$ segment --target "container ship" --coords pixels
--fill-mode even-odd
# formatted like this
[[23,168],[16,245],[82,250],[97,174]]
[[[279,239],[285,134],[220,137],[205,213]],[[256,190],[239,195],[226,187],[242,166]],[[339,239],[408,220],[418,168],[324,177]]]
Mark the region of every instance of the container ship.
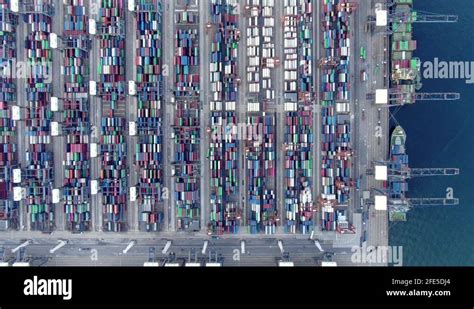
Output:
[[[390,221],[406,221],[406,213],[409,209],[406,204],[405,199],[405,195],[408,190],[408,185],[405,178],[401,176],[404,170],[408,169],[408,156],[406,153],[406,134],[404,130],[401,126],[397,126],[392,133],[390,141],[390,152],[389,169],[394,176],[389,182],[389,196],[391,203],[389,214]],[[401,177],[397,177],[398,174]]]
[[419,58],[412,57],[417,48],[417,41],[413,39],[413,24],[417,18],[417,14],[413,10],[413,0],[396,0],[392,10],[392,14],[403,17],[392,23],[391,48],[391,75],[392,87],[398,95],[396,101],[397,104],[412,104],[416,102],[415,92],[421,88],[421,76],[420,72],[421,62]]

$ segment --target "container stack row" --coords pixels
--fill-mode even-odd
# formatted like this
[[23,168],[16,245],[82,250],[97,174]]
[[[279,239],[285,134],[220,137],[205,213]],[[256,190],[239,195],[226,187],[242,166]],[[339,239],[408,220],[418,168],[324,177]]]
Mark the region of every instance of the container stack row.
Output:
[[275,100],[275,91],[272,82],[274,79],[274,70],[275,66],[278,62],[276,58],[274,36],[275,38],[275,21],[274,12],[275,0],[262,0],[261,11],[261,30],[263,40],[261,47],[262,64],[261,89],[263,93],[263,100]]
[[297,92],[297,83],[298,55],[297,48],[298,44],[297,35],[297,22],[298,8],[296,0],[284,0],[284,58],[284,92],[286,107],[288,103],[292,103],[291,111],[285,112],[285,150],[284,154],[285,164],[284,180],[285,200],[285,226],[286,232],[292,233],[296,233],[297,223],[297,214],[299,205],[298,200],[297,176],[298,158],[294,151],[295,145],[291,142],[293,139],[292,130],[288,125],[292,125],[294,119],[298,119],[297,112],[298,107]]
[[321,210],[322,218],[322,225],[323,223],[322,230],[326,231],[347,230],[350,226],[347,216],[347,211],[344,209],[338,209],[328,205],[322,207],[322,212]]
[[26,197],[25,202],[29,216],[30,227],[32,230],[51,231],[54,227],[54,206],[52,202],[52,192],[54,177],[53,154],[50,147],[51,139],[50,125],[53,117],[50,106],[52,87],[52,50],[49,45],[49,34],[51,33],[52,21],[51,11],[52,2],[46,1],[34,1],[34,12],[23,15],[24,21],[27,26],[27,35],[25,40],[26,54],[29,72],[26,82],[26,131],[29,146],[26,152],[26,159],[27,165],[23,171],[26,181]]
[[348,224],[346,219],[344,207],[349,204],[350,189],[352,185],[351,172],[352,162],[350,110],[349,100],[350,96],[350,77],[349,66],[351,59],[351,41],[350,16],[352,11],[348,2],[344,0],[325,0],[322,4],[323,45],[324,63],[322,63],[320,92],[321,106],[321,186],[322,190],[321,197],[324,203],[321,214],[322,223],[321,224],[322,230],[331,231],[347,228]]
[[321,229],[324,231],[334,231],[336,228],[336,222],[334,209],[336,196],[335,194],[334,164],[336,151],[335,140],[335,128],[337,120],[335,112],[336,106],[335,101],[336,81],[336,72],[334,68],[337,64],[335,57],[336,49],[336,28],[335,23],[337,16],[335,10],[336,5],[335,0],[324,0],[322,7],[323,43],[323,55],[327,62],[331,64],[321,69],[322,74],[320,87],[322,127],[321,140],[321,185],[322,189],[321,197],[323,201],[327,201],[327,205],[321,208]]
[[123,31],[124,15],[124,0],[101,0],[99,16],[100,32],[100,48],[99,52],[100,60],[98,71],[100,78],[98,85],[98,93],[101,98],[102,112],[100,138],[100,155],[101,159],[100,184],[102,199],[103,221],[103,230],[117,232],[125,230],[127,197],[127,146],[125,138],[126,121],[125,114],[125,95],[124,91],[125,73],[125,39]]
[[73,231],[90,231],[91,214],[90,193],[90,169],[89,136],[90,131],[88,89],[89,65],[88,65],[90,45],[87,28],[88,15],[87,15],[84,0],[64,0],[64,16],[63,39],[65,43],[64,50],[64,64],[61,69],[64,77],[63,122],[63,130],[65,134],[66,144],[64,163],[64,182],[63,191],[64,208],[66,216],[66,228]]
[[[201,104],[199,98],[200,89],[199,68],[200,57],[199,52],[199,16],[186,19],[186,23],[176,25],[175,42],[175,85],[174,89],[175,101],[175,111],[172,136],[174,144],[173,172],[174,186],[173,192],[176,210],[177,230],[192,231],[197,231],[201,229],[200,180],[200,124],[200,118]],[[175,12],[175,21],[187,14],[197,14],[187,9]]]
[[265,181],[263,193],[261,197],[262,219],[265,234],[275,234],[279,214],[277,209],[276,194],[276,184],[275,186],[276,178],[276,119],[274,114],[263,115],[263,133],[262,135],[263,139],[262,143],[263,147],[263,157],[262,164],[265,175],[264,180]]
[[275,97],[275,91],[272,82],[274,75],[274,69],[278,62],[275,56],[275,9],[274,11],[275,1],[271,0],[247,0],[246,5],[248,13],[246,33],[247,47],[246,55],[248,60],[246,72],[249,85],[248,93],[252,98],[247,103],[247,115],[245,131],[245,143],[247,207],[247,223],[251,234],[263,232],[267,234],[275,234],[278,218],[275,196],[275,182],[276,178],[275,165],[276,156],[275,151],[275,117],[273,113],[267,110],[268,103],[274,103]]
[[238,4],[236,0],[211,0],[210,9],[213,23],[211,31],[214,39],[211,46],[210,63],[210,73],[211,93],[213,100],[210,105],[211,115],[210,123],[211,134],[208,157],[210,166],[210,232],[218,234],[238,232],[240,210],[238,206],[239,183],[238,178],[238,154],[236,102],[237,98],[237,82],[238,74],[237,63],[240,34],[237,22]]
[[199,75],[196,70],[199,66],[199,48],[198,44],[199,40],[199,31],[196,23],[183,26],[177,28],[175,39],[176,44],[175,46],[176,50],[175,55],[175,76],[176,80],[175,83],[175,92],[176,96],[199,95]]
[[284,0],[285,11],[283,19],[284,27],[284,83],[285,117],[284,142],[285,142],[284,159],[285,174],[284,179],[285,205],[285,228],[288,233],[295,233],[299,232],[305,234],[313,231],[313,196],[312,192],[313,184],[312,178],[313,170],[313,161],[312,148],[314,143],[312,101],[314,97],[314,91],[312,71],[313,60],[312,55],[312,44],[313,15],[312,0]]
[[284,83],[285,101],[297,102],[298,80],[298,19],[299,13],[298,6],[299,0],[284,0],[283,34],[284,36],[283,40],[284,54],[283,64],[284,68]]
[[295,233],[298,225],[298,231],[304,234],[312,231],[313,219],[312,175],[313,165],[312,151],[311,148],[314,141],[312,130],[313,118],[311,108],[306,106],[298,111],[286,113],[286,119],[284,136],[285,144],[285,184],[286,192],[285,196],[286,224],[288,232]]
[[197,24],[199,21],[199,16],[198,12],[194,11],[183,10],[181,11],[177,11],[175,17],[175,23],[181,25],[185,25],[190,24],[188,25]]
[[136,41],[137,45],[136,61],[137,74],[136,78],[137,86],[137,105],[138,109],[137,120],[137,130],[138,140],[135,153],[135,163],[139,168],[139,186],[138,191],[139,219],[142,231],[159,231],[163,218],[163,202],[162,198],[163,182],[163,168],[162,164],[163,154],[162,105],[163,78],[162,73],[162,10],[161,1],[155,0],[142,0],[137,3],[136,15],[137,31]]
[[314,42],[313,37],[315,35],[313,32],[313,0],[301,1],[301,11],[298,23],[299,55],[299,92],[303,94],[313,93],[314,89],[313,80],[313,46]]
[[260,22],[260,0],[247,0],[246,4],[248,5],[249,15],[247,19],[246,39],[247,47],[247,61],[246,78],[249,94],[259,95],[260,91],[261,59],[261,38],[262,40]]
[[11,107],[16,104],[16,84],[12,69],[16,61],[17,50],[16,41],[16,29],[18,21],[16,16],[10,11],[10,0],[0,0],[0,57],[3,67],[8,69],[0,75],[0,230],[13,229],[15,230],[19,228],[19,202],[14,200],[12,195],[13,189],[13,169],[18,165],[18,155],[16,145],[16,123],[12,118]]
[[299,229],[301,233],[306,234],[313,230],[313,210],[314,205],[312,192],[313,186],[313,145],[314,141],[313,128],[313,114],[312,110],[314,97],[313,68],[313,35],[313,3],[316,1],[310,0],[301,0],[298,25],[299,67],[298,69],[299,73],[298,80],[299,101],[298,114],[301,121],[299,139],[299,147],[300,181],[301,185],[300,189],[299,206]]
[[101,130],[100,143],[101,161],[100,182],[102,199],[104,230],[116,232],[123,231],[125,220],[125,216],[127,200],[127,182],[126,147],[125,136],[122,129],[127,125],[124,117],[105,117],[101,119]]
[[250,234],[258,233],[262,231],[266,234],[274,234],[276,231],[278,212],[276,208],[275,191],[275,179],[276,175],[275,164],[276,157],[275,148],[275,119],[274,115],[257,114],[253,116],[249,115],[247,118],[246,137],[246,156],[247,190],[249,214],[249,220]]

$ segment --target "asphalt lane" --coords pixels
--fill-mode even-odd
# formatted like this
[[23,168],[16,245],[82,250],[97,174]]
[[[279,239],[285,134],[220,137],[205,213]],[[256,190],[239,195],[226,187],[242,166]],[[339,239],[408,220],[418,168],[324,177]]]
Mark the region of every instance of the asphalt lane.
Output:
[[[124,240],[115,242],[99,240],[94,240],[78,242],[72,241],[52,254],[50,250],[58,243],[54,242],[36,242],[26,248],[26,258],[33,266],[40,257],[44,259],[42,266],[142,266],[148,259],[149,248],[155,248],[157,262],[162,263],[171,258],[169,254],[173,253],[178,261],[190,261],[190,257],[196,253],[198,260],[204,263],[211,260],[216,254],[222,261],[224,266],[277,266],[277,262],[283,257],[275,237],[266,239],[258,239],[246,240],[244,254],[241,250],[241,244],[239,239],[231,240],[213,240],[209,241],[207,249],[203,254],[202,250],[205,243],[201,240],[192,240],[182,239],[173,241],[168,251],[163,255],[163,250],[167,241],[166,239],[157,239],[152,241],[140,240],[126,254],[122,253],[128,242]],[[295,266],[317,266],[317,260],[322,258],[325,252],[320,252],[313,242],[306,239],[293,239],[289,241],[283,240],[283,246],[284,252],[289,254],[291,259],[295,262]],[[340,257],[352,253],[346,249],[332,248],[328,245],[323,243],[321,247],[328,252],[333,252]],[[13,261],[16,257],[10,252],[14,244],[5,244],[6,260]]]
[[[17,122],[17,145],[18,161],[21,168],[27,168],[26,152],[29,148],[29,139],[24,137],[26,133],[26,123],[23,119]],[[25,45],[25,41],[27,34],[27,27],[25,23],[21,22],[17,25],[16,47],[17,45],[17,63],[26,63],[27,58]],[[16,75],[17,97],[17,105],[21,107],[22,115],[26,115],[27,110],[23,107],[27,107],[26,98],[26,78]],[[27,210],[26,201],[22,200],[20,203],[20,211],[19,215],[20,223],[20,229],[30,231],[30,219]]]
[[[128,81],[134,81],[136,77],[135,54],[136,56],[136,29],[137,27],[135,14],[125,9],[125,30],[126,42],[125,46],[126,50],[125,54],[126,58],[125,63],[125,71],[127,86],[126,88],[128,92]],[[138,139],[138,136],[130,136],[128,129],[126,132],[128,172],[128,186],[138,188],[138,166],[135,166],[135,151]],[[127,225],[130,230],[137,231],[139,227],[138,217],[139,209],[137,199],[132,202],[129,196],[127,203]],[[126,115],[127,127],[129,130],[129,123],[137,121],[137,100],[136,96],[126,95]]]
[[[54,157],[54,187],[60,189],[62,188],[65,174],[65,167],[64,163],[65,157],[65,134],[60,131],[60,136],[52,137],[52,144],[51,146]],[[52,73],[55,73],[52,80],[53,91],[52,96],[59,97],[59,106],[62,106],[60,99],[64,97],[64,76],[61,72],[61,68],[64,63],[64,52],[60,48],[53,51]],[[63,32],[64,6],[59,4],[63,2],[59,0],[54,0],[55,6],[55,13],[52,24],[52,29],[59,37]],[[66,222],[65,223],[64,202],[62,201],[54,205],[55,209],[55,221],[56,229],[60,230],[64,230]],[[60,123],[59,127],[61,127],[62,119],[62,111],[61,107],[59,111],[54,113],[53,120]],[[61,41],[58,37],[58,46],[61,47]]]

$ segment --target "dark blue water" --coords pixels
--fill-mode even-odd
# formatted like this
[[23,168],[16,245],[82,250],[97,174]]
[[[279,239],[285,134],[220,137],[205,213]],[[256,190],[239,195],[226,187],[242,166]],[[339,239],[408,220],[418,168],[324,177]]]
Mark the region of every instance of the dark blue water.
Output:
[[[407,149],[412,167],[459,167],[462,175],[451,177],[441,177],[409,180],[409,197],[445,197],[447,187],[453,187],[455,197],[460,198],[460,206],[446,208],[442,206],[412,210],[408,215],[408,221],[403,223],[390,223],[390,245],[400,245],[404,247],[404,266],[457,266],[474,265],[474,84],[467,84],[462,80],[423,80],[422,92],[461,92],[461,100],[453,102],[420,102],[412,106],[402,108],[395,116],[397,120],[404,128],[408,134]],[[422,61],[432,61],[436,57],[446,61],[474,61],[474,0],[415,0],[415,9],[444,14],[455,14],[459,16],[459,22],[455,24],[415,24],[414,38],[418,41],[417,55]]]

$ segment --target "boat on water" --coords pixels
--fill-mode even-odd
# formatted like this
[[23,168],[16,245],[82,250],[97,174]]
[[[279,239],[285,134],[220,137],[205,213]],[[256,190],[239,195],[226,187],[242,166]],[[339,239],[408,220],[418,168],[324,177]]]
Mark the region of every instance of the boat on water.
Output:
[[404,175],[408,170],[408,156],[406,153],[406,140],[407,136],[405,131],[401,126],[397,126],[392,133],[390,141],[390,151],[389,168],[393,177],[389,180],[389,196],[391,203],[389,211],[389,217],[390,221],[406,221],[406,213],[408,210],[405,200],[405,195],[408,190],[408,185],[404,176]]
[[392,133],[390,143],[390,156],[407,154],[406,153],[405,146],[407,136],[405,131],[401,126],[397,126]]

